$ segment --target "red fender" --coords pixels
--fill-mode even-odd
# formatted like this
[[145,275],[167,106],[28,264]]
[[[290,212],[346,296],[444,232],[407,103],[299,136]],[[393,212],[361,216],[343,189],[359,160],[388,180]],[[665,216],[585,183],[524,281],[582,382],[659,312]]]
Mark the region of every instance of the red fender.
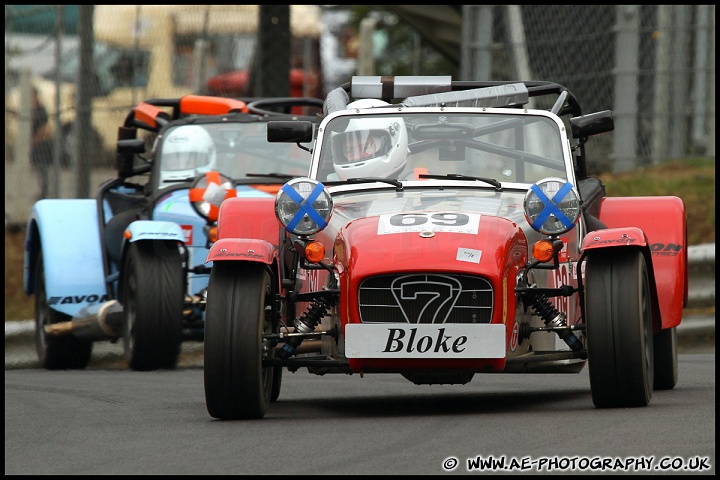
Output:
[[207,257],[206,262],[224,261],[229,260],[236,261],[240,260],[253,261],[270,265],[276,259],[278,255],[277,251],[273,245],[265,240],[228,238],[219,240],[212,245]]
[[644,247],[648,245],[647,239],[644,233],[641,229],[634,227],[628,227],[624,228],[612,228],[592,231],[582,240],[582,250],[584,251],[613,246],[633,246]]
[[218,239],[232,238],[261,239],[279,246],[282,227],[275,215],[275,195],[269,195],[257,198],[247,197],[235,197],[224,200],[220,207],[218,219]]
[[[602,222],[615,231],[632,226],[641,229],[646,237],[662,316],[662,328],[677,326],[682,320],[682,309],[687,306],[688,297],[687,226],[685,206],[681,198],[673,196],[657,196],[655,197],[605,197],[602,202],[599,217]],[[589,240],[597,234],[602,232],[595,231],[588,235]]]

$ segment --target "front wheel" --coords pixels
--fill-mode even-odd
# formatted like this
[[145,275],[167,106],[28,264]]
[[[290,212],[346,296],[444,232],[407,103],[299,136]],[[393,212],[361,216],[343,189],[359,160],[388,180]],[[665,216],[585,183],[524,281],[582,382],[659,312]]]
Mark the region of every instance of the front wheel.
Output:
[[670,390],[674,388],[677,383],[678,377],[677,342],[677,327],[664,329],[659,332],[653,337],[654,359],[654,390]]
[[63,314],[49,307],[47,300],[45,270],[42,251],[39,251],[36,261],[35,277],[36,281],[35,294],[35,338],[36,350],[41,367],[49,370],[80,369],[86,368],[91,358],[93,342],[81,340],[70,334],[54,336],[48,336],[45,331],[45,326],[71,320],[70,316]]
[[652,395],[654,359],[650,287],[648,269],[642,252],[635,248],[592,252],[588,257],[585,270],[586,274],[585,288],[588,364],[593,404],[599,408],[639,407],[648,405]]
[[184,296],[184,273],[182,256],[176,242],[135,242],[130,244],[124,263],[122,295],[123,307],[123,342],[125,357],[131,370],[142,371],[176,368],[182,340],[182,311]]
[[271,312],[273,301],[270,277],[263,264],[239,262],[215,262],[211,271],[208,287],[206,310],[204,355],[204,386],[207,410],[212,417],[220,419],[258,419],[264,417],[276,387],[278,395],[280,382],[273,382],[275,367],[263,367],[263,358],[271,358],[274,354],[273,349],[263,341],[263,334],[274,332]]

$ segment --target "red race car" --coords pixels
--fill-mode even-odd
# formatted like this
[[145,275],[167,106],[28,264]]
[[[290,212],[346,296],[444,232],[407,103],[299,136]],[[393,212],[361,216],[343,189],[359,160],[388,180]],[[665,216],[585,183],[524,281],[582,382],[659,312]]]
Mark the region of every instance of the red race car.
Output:
[[[315,375],[395,373],[416,384],[465,384],[481,373],[577,373],[588,366],[593,403],[599,408],[648,406],[653,390],[673,389],[678,378],[676,330],[688,298],[686,208],[677,196],[607,198],[600,180],[587,175],[585,146],[589,137],[614,130],[611,111],[583,114],[577,98],[564,86],[549,82],[457,82],[448,77],[360,77],[328,94],[320,126],[304,121],[269,121],[268,141],[314,142],[309,176],[289,180],[273,199],[226,200],[219,210],[218,237],[206,259],[214,263],[208,283],[204,360],[204,384],[207,410],[212,417],[223,419],[262,418],[280,393],[282,371],[305,369]],[[278,239],[276,220],[285,228]]]

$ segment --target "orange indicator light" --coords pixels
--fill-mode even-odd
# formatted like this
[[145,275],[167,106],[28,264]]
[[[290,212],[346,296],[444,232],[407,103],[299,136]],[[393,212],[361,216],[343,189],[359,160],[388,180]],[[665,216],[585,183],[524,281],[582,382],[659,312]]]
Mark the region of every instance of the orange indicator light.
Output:
[[322,243],[316,241],[312,241],[305,245],[305,256],[308,261],[315,263],[317,263],[323,260],[325,256],[325,249]]
[[214,226],[208,229],[207,235],[208,241],[211,243],[215,243],[217,240],[217,226]]
[[538,260],[542,262],[548,262],[552,260],[554,256],[554,252],[553,243],[548,240],[541,240],[534,244],[533,249],[533,256]]

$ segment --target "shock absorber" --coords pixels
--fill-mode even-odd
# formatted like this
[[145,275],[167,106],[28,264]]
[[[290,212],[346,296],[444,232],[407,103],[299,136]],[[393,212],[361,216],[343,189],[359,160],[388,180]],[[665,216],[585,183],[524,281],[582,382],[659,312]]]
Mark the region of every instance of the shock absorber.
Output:
[[[305,312],[294,320],[293,324],[296,333],[300,333],[305,334],[314,332],[317,326],[330,308],[334,306],[335,302],[334,298],[321,298],[314,299]],[[288,338],[279,353],[280,358],[286,359],[295,353],[296,349],[302,342],[304,338],[298,336]]]
[[566,327],[566,314],[559,311],[552,305],[544,294],[532,292],[525,295],[527,303],[544,322],[547,327],[554,328],[558,336],[574,351],[578,351],[582,349],[582,344],[578,338],[568,329],[561,327]]

